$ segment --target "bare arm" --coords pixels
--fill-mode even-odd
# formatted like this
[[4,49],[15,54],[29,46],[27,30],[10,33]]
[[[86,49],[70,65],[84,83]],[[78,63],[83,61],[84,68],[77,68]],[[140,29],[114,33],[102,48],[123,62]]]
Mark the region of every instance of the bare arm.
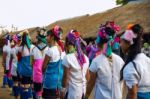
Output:
[[2,61],[3,67],[6,62],[6,59],[7,53],[5,52],[3,52],[3,57]]
[[86,95],[84,96],[89,97],[91,93],[91,91],[92,91],[95,84],[96,79],[97,75],[97,74],[90,71],[90,80],[88,81]]
[[139,86],[135,85],[134,86],[133,85],[131,89],[128,88],[128,99],[137,99],[137,93],[138,87]]
[[43,66],[42,67],[42,71],[45,72],[46,67],[49,61],[50,61],[50,57],[46,55],[44,59]]
[[62,67],[64,67],[64,71],[62,83],[62,87],[65,88],[67,87],[68,83],[69,72],[69,68],[68,68],[64,66]]
[[89,70],[87,70],[86,77],[87,83],[89,81],[90,77]]

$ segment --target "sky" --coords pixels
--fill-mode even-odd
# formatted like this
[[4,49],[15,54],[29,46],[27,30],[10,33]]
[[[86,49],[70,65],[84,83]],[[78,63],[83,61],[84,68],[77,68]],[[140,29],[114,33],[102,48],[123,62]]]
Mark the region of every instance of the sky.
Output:
[[12,23],[16,28],[17,26],[19,30],[31,27],[42,26],[44,26],[49,25],[49,24],[62,19],[70,18],[87,14],[92,14],[105,11],[112,8],[116,7],[116,5],[115,0],[0,0],[0,26],[11,27]]

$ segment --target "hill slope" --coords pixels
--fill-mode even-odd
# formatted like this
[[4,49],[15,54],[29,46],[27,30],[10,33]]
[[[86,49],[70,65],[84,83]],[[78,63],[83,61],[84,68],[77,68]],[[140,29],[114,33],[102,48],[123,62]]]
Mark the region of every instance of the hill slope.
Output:
[[149,33],[150,31],[150,12],[149,14],[150,7],[150,3],[142,3],[138,4],[128,4],[124,6],[117,7],[110,10],[106,11],[102,13],[98,13],[91,16],[89,15],[82,16],[80,17],[76,17],[71,19],[61,20],[49,25],[48,28],[50,28],[56,24],[62,26],[65,35],[70,29],[77,29],[83,36],[84,37],[89,37],[93,36],[95,37],[99,26],[101,23],[105,23],[108,20],[114,20],[117,24],[121,26],[122,31],[124,30],[127,25],[127,24],[132,23],[139,23],[144,27],[144,31],[147,33]]

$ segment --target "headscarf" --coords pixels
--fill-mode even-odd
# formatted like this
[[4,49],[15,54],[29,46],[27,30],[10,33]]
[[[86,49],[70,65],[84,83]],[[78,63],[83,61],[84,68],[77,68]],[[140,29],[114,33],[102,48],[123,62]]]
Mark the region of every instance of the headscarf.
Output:
[[[115,42],[114,37],[115,39],[115,33],[119,32],[120,28],[120,27],[113,22],[108,22],[110,21],[106,22],[106,24],[105,25],[101,25],[99,29],[99,31],[96,39],[96,43],[100,43],[102,40],[106,40],[106,44],[105,42],[104,47],[102,53],[109,57],[112,53],[112,48],[111,48],[113,43]],[[116,41],[118,41],[117,39]]]
[[12,40],[17,43],[19,40],[19,38],[17,34],[15,34],[12,36]]
[[31,45],[30,39],[28,31],[25,31],[23,32],[22,41],[21,45],[23,46],[25,45],[29,48],[27,49],[30,49]]
[[[44,43],[45,44],[47,44],[46,38],[46,34],[45,30],[46,29],[41,29],[39,34],[37,36],[38,41],[40,41]],[[44,32],[41,31],[43,30]]]
[[56,25],[56,26],[53,27],[52,30],[53,35],[57,38],[57,43],[61,48],[63,52],[64,50],[64,45],[61,40],[61,36],[63,32],[63,31],[61,27]]
[[132,30],[126,30],[125,32],[121,37],[121,39],[123,39],[129,42],[130,42],[131,46],[132,45],[134,44],[133,39],[137,37],[136,36],[133,32]]
[[9,34],[7,34],[4,36],[5,44],[9,46],[10,46],[10,42],[12,38],[11,37]]
[[74,45],[75,45],[75,46],[77,53],[77,59],[81,67],[82,68],[83,68],[83,64],[86,62],[83,52],[82,53],[80,42],[81,42],[79,32],[75,31],[76,30],[71,30],[67,35],[68,42],[69,42]]

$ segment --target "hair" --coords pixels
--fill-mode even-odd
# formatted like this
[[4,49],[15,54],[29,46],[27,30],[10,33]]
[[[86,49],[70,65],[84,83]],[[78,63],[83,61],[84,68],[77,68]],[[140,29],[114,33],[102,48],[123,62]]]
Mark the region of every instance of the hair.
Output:
[[23,49],[21,50],[23,50],[25,45],[26,45],[28,49],[31,49],[27,46],[27,42],[26,39],[28,35],[26,32],[24,32],[22,38],[21,47],[22,45]]
[[137,37],[133,39],[133,43],[134,41],[133,45],[130,46],[128,50],[127,61],[126,59],[125,64],[121,70],[120,74],[121,76],[120,80],[124,79],[123,78],[123,71],[126,65],[130,62],[134,60],[139,53],[141,53],[141,42],[142,38],[143,28],[138,24],[137,24],[133,25],[134,26],[130,29],[134,32],[135,35],[136,33]]
[[[115,32],[112,28],[108,27],[106,27],[105,30],[106,34],[110,36],[114,36]],[[107,38],[100,38],[100,43],[99,41],[98,46],[101,48],[104,46],[102,45],[106,43],[110,40]]]

